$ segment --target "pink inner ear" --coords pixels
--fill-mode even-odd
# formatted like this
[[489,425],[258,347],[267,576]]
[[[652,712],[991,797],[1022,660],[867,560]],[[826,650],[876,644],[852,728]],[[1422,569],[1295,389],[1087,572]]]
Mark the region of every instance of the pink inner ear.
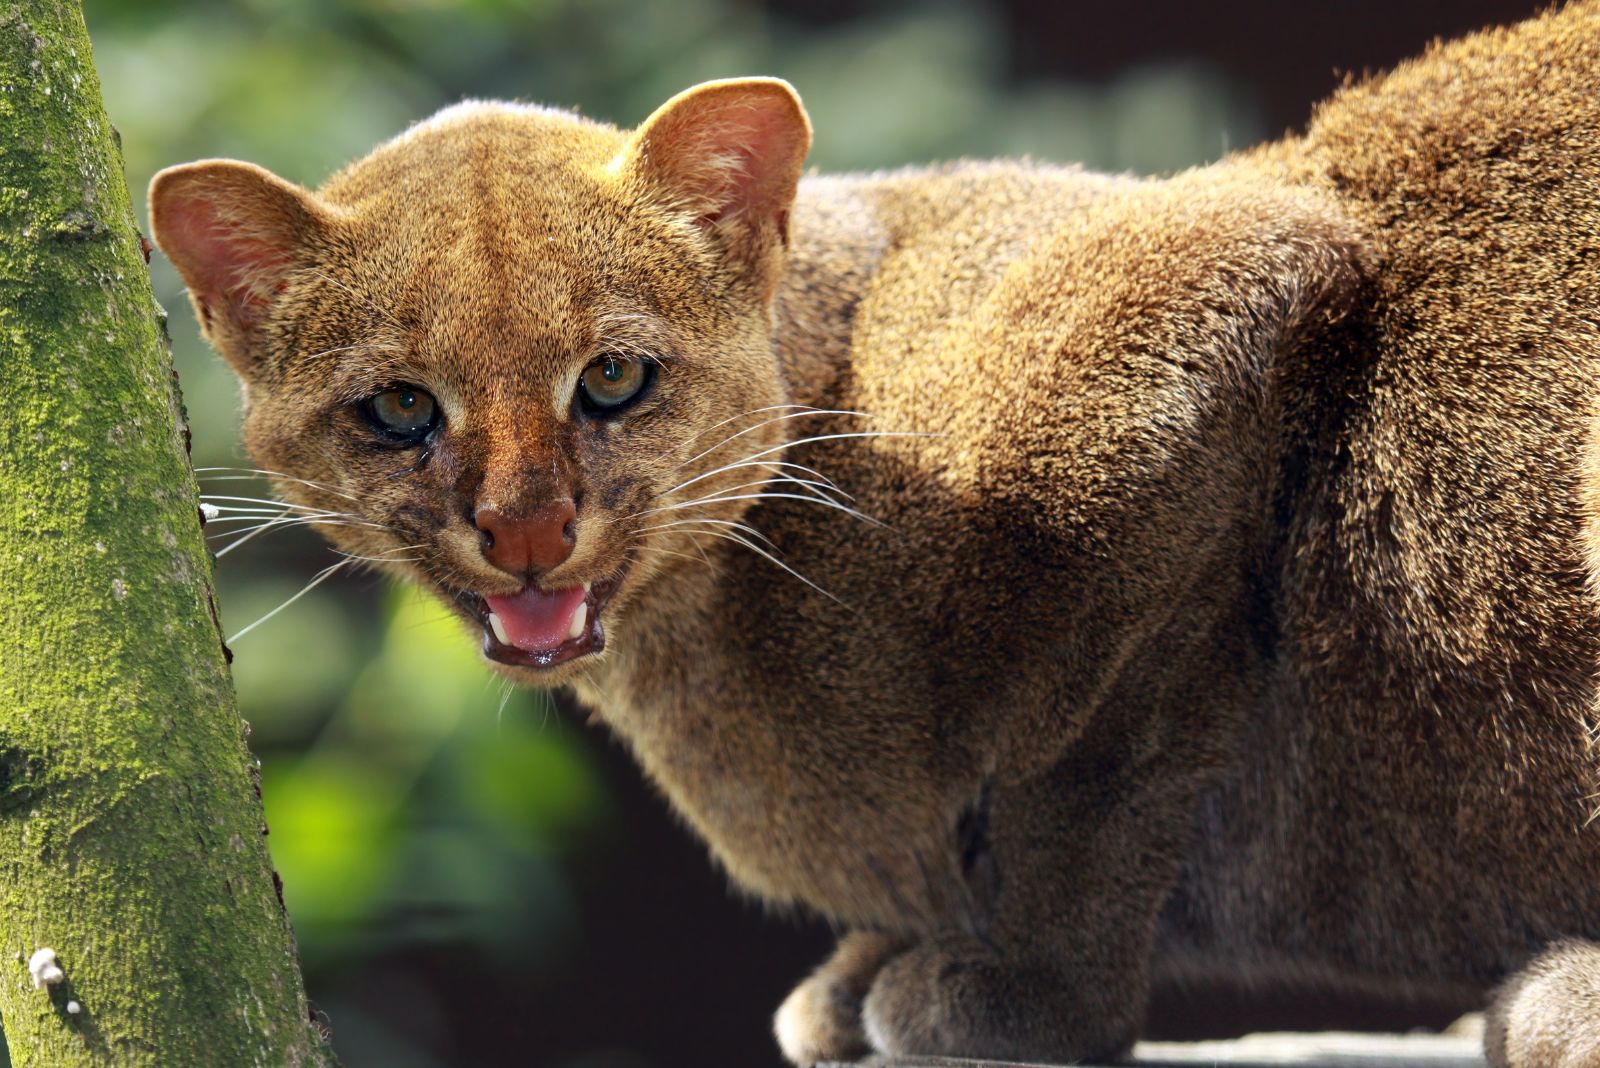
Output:
[[770,172],[786,164],[782,134],[771,116],[757,110],[741,111],[727,116],[732,121],[713,129],[714,142],[706,147],[718,161],[713,188],[708,190],[710,203],[717,205],[697,220],[703,224],[713,224],[726,216],[754,211],[759,214],[768,209],[769,191],[774,183]]
[[703,225],[711,225],[728,216],[750,213],[760,216],[781,213],[785,182],[794,151],[792,132],[781,116],[764,107],[732,106],[714,117],[705,132],[708,141],[701,150],[713,164],[705,173],[707,199],[713,206],[696,220]]
[[810,138],[803,114],[787,91],[777,92],[765,87],[729,86],[692,90],[664,106],[641,130],[641,153],[646,171],[706,228],[739,216],[774,222],[782,227]]
[[254,324],[273,295],[285,287],[284,277],[291,262],[290,250],[264,236],[250,234],[247,225],[222,219],[214,201],[199,196],[168,203],[165,215],[164,245],[210,318],[219,307],[243,328]]

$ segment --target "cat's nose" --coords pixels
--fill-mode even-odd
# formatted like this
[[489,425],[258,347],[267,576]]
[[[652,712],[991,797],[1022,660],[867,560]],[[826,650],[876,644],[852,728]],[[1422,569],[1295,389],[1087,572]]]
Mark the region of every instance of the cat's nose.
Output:
[[474,521],[480,532],[483,553],[490,562],[501,569],[517,575],[531,576],[544,573],[558,566],[569,557],[575,544],[576,504],[572,498],[562,498],[525,517],[509,516],[492,507],[479,507],[474,514]]

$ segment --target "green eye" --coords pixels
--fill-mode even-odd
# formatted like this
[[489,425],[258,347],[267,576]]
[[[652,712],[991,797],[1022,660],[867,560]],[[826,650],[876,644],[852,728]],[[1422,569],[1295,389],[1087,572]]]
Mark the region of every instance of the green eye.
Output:
[[363,411],[370,423],[387,437],[409,444],[419,444],[438,424],[438,408],[435,400],[428,392],[409,386],[400,386],[374,395],[362,403]]
[[607,356],[586,367],[581,376],[578,387],[579,396],[584,408],[592,414],[603,414],[615,411],[636,398],[653,377],[654,365],[646,361]]

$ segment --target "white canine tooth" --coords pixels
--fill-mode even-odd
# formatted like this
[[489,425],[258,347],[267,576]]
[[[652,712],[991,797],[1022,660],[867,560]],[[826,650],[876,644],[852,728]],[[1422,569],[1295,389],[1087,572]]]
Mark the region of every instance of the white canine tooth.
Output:
[[511,645],[502,621],[495,613],[490,612],[488,616],[488,624],[497,641],[503,645]]
[[587,597],[591,591],[592,584],[588,580],[581,583],[585,596]]
[[580,602],[572,617],[571,624],[569,628],[569,639],[579,638],[585,631],[587,620],[588,610],[586,602]]

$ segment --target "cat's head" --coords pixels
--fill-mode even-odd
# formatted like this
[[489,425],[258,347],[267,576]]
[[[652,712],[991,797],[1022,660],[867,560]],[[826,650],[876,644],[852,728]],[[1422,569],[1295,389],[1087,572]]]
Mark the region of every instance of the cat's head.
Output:
[[603,646],[631,594],[693,552],[690,531],[725,532],[743,510],[740,490],[773,471],[786,423],[771,418],[786,401],[770,343],[772,302],[783,265],[789,211],[811,136],[804,110],[786,83],[764,79],[709,83],[678,95],[632,133],[535,106],[465,103],[404,132],[312,193],[250,164],[214,159],[171,168],[155,177],[150,194],[153,235],[185,280],[202,329],[244,383],[246,447],[285,497],[326,516],[320,526],[340,548],[408,574],[437,592],[483,633],[485,655],[526,678],[553,679]]

